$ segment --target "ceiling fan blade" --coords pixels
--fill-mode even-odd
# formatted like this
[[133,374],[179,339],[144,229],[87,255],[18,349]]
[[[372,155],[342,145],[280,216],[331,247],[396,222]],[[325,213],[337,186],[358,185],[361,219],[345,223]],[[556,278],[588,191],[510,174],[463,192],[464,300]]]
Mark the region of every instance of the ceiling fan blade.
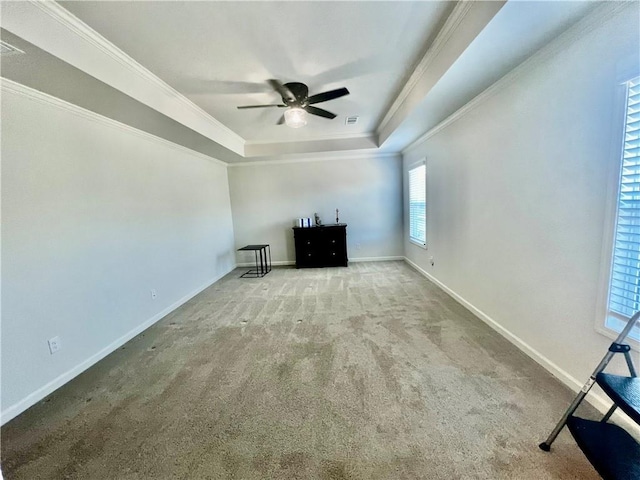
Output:
[[266,105],[255,105],[243,106],[239,106],[236,108],[241,109],[247,109],[258,108],[277,107],[286,107],[286,105],[280,104],[270,104]]
[[333,113],[326,110],[311,106],[308,106],[304,108],[308,113],[326,118],[331,119],[335,118],[337,115]]
[[296,98],[294,94],[284,85],[279,81],[275,79],[271,79],[267,81],[274,90],[275,90],[282,96],[283,100],[291,102],[295,102]]
[[281,125],[285,123],[285,118],[283,114],[278,121],[277,124],[277,125]]
[[313,104],[327,101],[335,99],[349,94],[348,88],[341,88],[313,95],[308,98],[308,104]]

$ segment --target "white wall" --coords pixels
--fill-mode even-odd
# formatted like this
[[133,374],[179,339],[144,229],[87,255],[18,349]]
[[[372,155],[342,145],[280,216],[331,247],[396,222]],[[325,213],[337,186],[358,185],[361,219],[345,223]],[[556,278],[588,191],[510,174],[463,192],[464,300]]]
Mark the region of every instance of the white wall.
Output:
[[[95,362],[234,267],[233,234],[226,165],[74,107],[4,82],[2,93],[2,417],[5,422]],[[48,351],[47,339],[59,335],[63,348],[53,356]],[[150,290],[157,289],[157,299],[152,300]]]
[[[324,224],[335,223],[335,209],[339,209],[340,222],[347,224],[348,259],[399,257],[403,256],[402,235],[402,190],[401,161],[399,156],[366,156],[361,157],[327,160],[239,165],[229,168],[229,178],[236,247],[241,247],[247,244],[270,243],[273,262],[295,262],[295,254],[292,226],[295,218],[312,217],[316,211]],[[242,263],[252,259],[239,253],[237,262]]]
[[[611,340],[595,331],[601,282],[601,265],[609,179],[619,163],[619,146],[615,128],[622,122],[615,105],[619,97],[619,82],[630,58],[637,68],[639,29],[637,3],[608,20],[594,17],[545,49],[512,74],[464,114],[404,153],[405,185],[408,165],[421,158],[427,157],[428,251],[411,244],[405,232],[406,257],[466,302],[505,329],[505,333],[567,381],[572,377],[583,382],[604,354]],[[405,222],[408,227],[408,201],[405,194]],[[435,266],[430,266],[429,257],[434,256]]]

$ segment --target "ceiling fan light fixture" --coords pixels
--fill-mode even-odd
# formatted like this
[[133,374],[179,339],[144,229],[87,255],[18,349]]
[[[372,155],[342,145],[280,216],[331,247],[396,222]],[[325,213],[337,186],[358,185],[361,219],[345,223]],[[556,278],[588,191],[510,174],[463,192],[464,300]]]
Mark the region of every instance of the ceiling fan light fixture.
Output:
[[304,109],[297,107],[287,109],[284,113],[285,121],[286,125],[292,128],[299,128],[305,126],[307,123],[307,113]]

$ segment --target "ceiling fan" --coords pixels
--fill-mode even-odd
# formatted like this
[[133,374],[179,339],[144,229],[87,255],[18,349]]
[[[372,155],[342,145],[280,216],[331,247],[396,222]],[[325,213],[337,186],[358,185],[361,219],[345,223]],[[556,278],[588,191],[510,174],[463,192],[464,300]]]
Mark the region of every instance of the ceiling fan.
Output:
[[271,87],[281,95],[283,104],[278,104],[258,105],[238,106],[237,109],[263,108],[274,107],[287,108],[282,116],[277,123],[279,125],[286,123],[289,127],[298,128],[307,124],[306,113],[330,119],[334,119],[337,115],[326,110],[312,106],[315,104],[335,99],[350,94],[347,88],[340,88],[309,96],[309,91],[307,85],[297,82],[293,82],[282,84],[279,80],[272,79],[267,81]]

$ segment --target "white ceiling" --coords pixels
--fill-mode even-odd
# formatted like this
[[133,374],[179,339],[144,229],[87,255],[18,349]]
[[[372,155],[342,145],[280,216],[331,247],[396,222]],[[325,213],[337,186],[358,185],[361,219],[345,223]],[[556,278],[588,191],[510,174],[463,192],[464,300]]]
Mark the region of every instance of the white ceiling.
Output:
[[[428,40],[433,37],[451,7],[447,2],[380,2],[373,5],[367,2],[60,2],[63,6],[155,74],[246,140],[252,142],[290,141],[369,132],[376,128],[385,107],[397,92]],[[345,86],[351,91],[351,95],[319,105],[339,115],[333,120],[310,116],[307,128],[298,130],[276,125],[283,110],[275,109],[237,110],[237,105],[281,103],[281,98],[265,81],[271,78],[308,84],[311,94]],[[360,121],[354,126],[346,126],[344,120],[348,115],[360,115]]]
[[[15,38],[32,43],[34,51],[44,53],[125,94],[225,148],[242,161],[242,157],[341,150],[373,150],[398,151],[459,108],[593,8],[596,2],[528,2],[511,0],[503,7],[501,2],[362,2],[263,2],[83,1],[44,5],[20,2],[3,2],[0,25]],[[282,109],[237,110],[238,105],[280,103],[280,98],[265,81],[270,78],[307,83],[311,94],[345,86],[351,95],[317,105],[339,115],[332,120],[312,116],[307,126],[298,130],[276,125]],[[35,62],[32,58],[4,57],[2,68],[26,79],[28,71],[15,68],[19,62]],[[345,116],[360,116],[357,125],[345,126]]]

